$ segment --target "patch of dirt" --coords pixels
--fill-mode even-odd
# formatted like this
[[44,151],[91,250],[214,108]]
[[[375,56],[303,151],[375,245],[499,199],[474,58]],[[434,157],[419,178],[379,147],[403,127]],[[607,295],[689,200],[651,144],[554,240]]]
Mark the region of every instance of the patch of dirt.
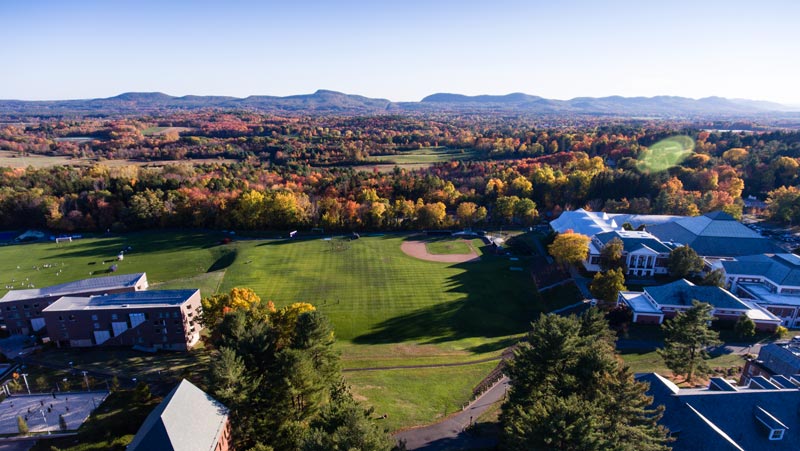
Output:
[[470,254],[432,254],[428,252],[424,241],[410,240],[406,240],[401,245],[401,250],[409,256],[423,260],[439,262],[454,263],[461,263],[479,260],[479,257],[473,248]]

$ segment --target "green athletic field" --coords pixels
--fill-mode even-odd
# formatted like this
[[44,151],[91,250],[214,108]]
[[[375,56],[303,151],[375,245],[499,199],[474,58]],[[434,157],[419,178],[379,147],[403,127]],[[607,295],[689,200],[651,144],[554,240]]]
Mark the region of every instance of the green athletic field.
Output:
[[[200,288],[203,296],[235,287],[249,287],[278,306],[300,301],[313,303],[332,320],[345,368],[355,368],[467,362],[495,356],[514,341],[514,336],[525,332],[530,321],[540,313],[562,306],[559,299],[541,300],[527,271],[509,271],[510,266],[524,266],[524,260],[511,263],[506,257],[484,255],[480,262],[457,264],[422,261],[404,254],[400,249],[404,236],[370,236],[355,240],[239,240],[227,245],[218,244],[224,235],[216,233],[147,232],[108,237],[88,238],[58,245],[51,242],[0,247],[0,297],[7,291],[4,286],[30,284],[39,287],[104,274],[113,263],[118,265],[117,273],[146,272],[152,288]],[[400,413],[399,402],[418,402],[398,400],[395,395],[402,385],[381,391],[358,388],[358,382],[381,376],[348,373],[348,380],[378,409]],[[449,384],[446,375],[427,382],[447,399],[467,399],[463,387]],[[474,386],[481,378],[466,367],[452,367],[435,373],[469,374]],[[418,416],[393,418],[392,425],[407,426],[420,423]],[[403,371],[411,390],[419,371]],[[129,245],[134,249],[116,262],[118,252]],[[409,397],[424,403],[424,397]],[[431,406],[419,406],[426,412]]]

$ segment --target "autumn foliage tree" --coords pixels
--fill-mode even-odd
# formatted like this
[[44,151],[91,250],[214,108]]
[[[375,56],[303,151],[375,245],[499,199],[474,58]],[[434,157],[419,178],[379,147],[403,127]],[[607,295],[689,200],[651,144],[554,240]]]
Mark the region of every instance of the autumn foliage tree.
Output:
[[588,255],[590,238],[584,235],[575,233],[570,231],[558,235],[548,247],[548,251],[559,265],[565,266],[577,264],[586,259]]
[[[226,314],[238,310],[249,310],[261,302],[260,297],[252,290],[248,288],[240,288],[236,287],[231,289],[228,293],[219,294],[201,299],[202,312],[200,320],[204,327],[212,327],[219,323]],[[269,308],[274,309],[271,302],[268,302]]]

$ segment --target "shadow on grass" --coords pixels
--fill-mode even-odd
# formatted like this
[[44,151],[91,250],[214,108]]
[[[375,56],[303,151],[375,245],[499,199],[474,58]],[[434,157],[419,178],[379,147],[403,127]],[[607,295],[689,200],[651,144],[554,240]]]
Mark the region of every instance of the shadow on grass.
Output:
[[508,337],[510,338],[505,338],[491,342],[468,348],[468,350],[474,353],[479,354],[491,352],[507,348],[521,341],[524,338],[518,337]]
[[105,238],[93,239],[66,244],[53,249],[61,252],[48,258],[75,257],[89,257],[102,258],[115,256],[126,247],[131,246],[131,254],[163,251],[167,250],[171,251],[192,250],[200,248],[210,248],[218,245],[220,234],[214,233],[178,232],[160,231],[162,232],[138,232]]
[[225,249],[217,259],[208,269],[206,272],[209,273],[221,270],[226,269],[232,265],[236,261],[238,254],[238,249]]
[[[480,262],[456,264],[452,266],[465,270],[446,280],[443,287],[448,291],[461,293],[465,296],[457,301],[438,304],[388,319],[379,324],[371,331],[355,338],[354,342],[360,344],[394,343],[415,340],[421,340],[428,344],[439,343],[471,337],[493,338],[527,332],[530,323],[542,312],[550,311],[561,306],[560,301],[546,304],[538,294],[534,284],[527,271],[511,271],[509,260],[502,258],[483,257]],[[504,343],[487,344],[485,350],[500,349]]]

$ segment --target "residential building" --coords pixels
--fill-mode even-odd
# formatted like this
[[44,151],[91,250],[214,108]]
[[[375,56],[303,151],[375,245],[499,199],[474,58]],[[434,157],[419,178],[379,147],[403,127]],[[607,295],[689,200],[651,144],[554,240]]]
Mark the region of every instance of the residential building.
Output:
[[670,253],[674,246],[663,243],[655,237],[647,232],[641,231],[634,231],[619,230],[599,233],[592,237],[589,247],[589,254],[584,263],[585,268],[590,271],[600,271],[600,254],[603,248],[607,243],[616,238],[623,242],[623,256],[626,262],[628,276],[639,277],[649,277],[659,274],[667,274],[667,263]]
[[44,318],[42,312],[45,308],[63,296],[86,296],[121,293],[145,290],[149,287],[145,273],[106,276],[85,279],[42,288],[12,290],[6,293],[0,300],[0,327],[6,328],[9,333],[14,334],[28,335],[43,330],[45,326]]
[[182,380],[147,417],[127,448],[128,451],[228,451],[230,447],[230,437],[231,431],[228,408],[204,392],[187,380]]
[[692,307],[695,300],[709,304],[713,307],[712,314],[715,318],[724,321],[736,321],[742,316],[746,316],[753,320],[758,331],[773,332],[781,322],[779,318],[755,303],[745,301],[739,298],[729,291],[715,286],[699,286],[683,279],[668,284],[659,286],[645,287],[643,292],[623,291],[619,293],[618,304],[625,304],[633,311],[633,322],[644,324],[660,324],[666,319],[674,317],[678,312],[685,311]]
[[796,338],[788,342],[771,343],[761,347],[757,358],[748,360],[745,365],[740,383],[747,384],[752,377],[760,376],[764,376],[768,378],[778,375],[788,377],[800,374],[800,339]]
[[670,381],[654,373],[637,375],[637,380],[650,384],[647,394],[653,397],[653,406],[664,406],[663,416],[659,423],[668,428],[674,441],[668,445],[675,451],[717,451],[728,450],[741,451],[768,450],[779,451],[797,450],[800,442],[800,411],[798,407],[800,403],[800,380],[781,376],[771,379],[760,377],[753,378],[747,387],[737,387],[730,381],[713,377],[707,388],[681,389]]
[[789,327],[800,327],[800,259],[797,255],[784,253],[741,256],[734,260],[720,261],[717,266],[723,269],[726,285],[741,298],[751,300],[759,304],[782,319],[782,325]]
[[101,345],[132,346],[138,349],[151,350],[189,350],[199,339],[201,326],[197,319],[201,309],[201,299],[199,290],[170,290],[142,291],[87,297],[64,296],[42,311],[49,339],[59,346],[88,347]]

